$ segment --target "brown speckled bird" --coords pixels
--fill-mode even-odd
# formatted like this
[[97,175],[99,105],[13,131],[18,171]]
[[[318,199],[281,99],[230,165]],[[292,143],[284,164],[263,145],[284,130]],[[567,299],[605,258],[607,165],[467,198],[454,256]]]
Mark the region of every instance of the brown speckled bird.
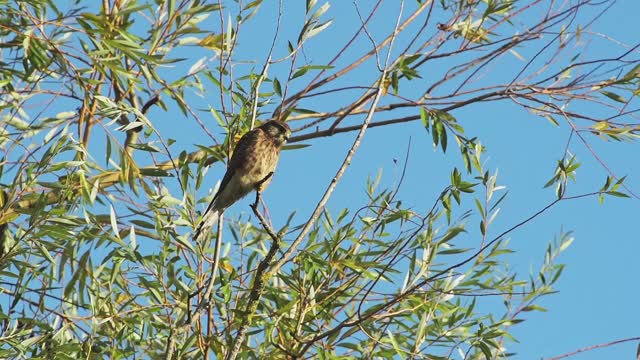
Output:
[[280,150],[291,134],[291,130],[287,124],[279,121],[271,120],[252,130],[241,137],[236,146],[230,159],[229,164],[218,191],[214,197],[203,215],[202,219],[195,232],[193,237],[195,241],[200,241],[202,236],[216,223],[219,216],[226,208],[255,190],[260,192],[264,190],[270,181],[279,159]]

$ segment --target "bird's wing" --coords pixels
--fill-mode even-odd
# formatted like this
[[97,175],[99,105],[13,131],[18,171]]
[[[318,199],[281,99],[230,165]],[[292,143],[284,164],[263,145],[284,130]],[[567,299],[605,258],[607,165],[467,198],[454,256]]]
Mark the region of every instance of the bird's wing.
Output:
[[256,145],[264,138],[266,137],[263,129],[259,128],[256,128],[243,135],[236,145],[233,153],[229,162],[229,168],[241,171],[249,170],[252,165],[251,160],[254,160],[255,156]]
[[229,166],[223,178],[216,194],[209,205],[206,211],[208,211],[214,207],[214,204],[218,197],[225,189],[234,175],[235,173],[235,168]]

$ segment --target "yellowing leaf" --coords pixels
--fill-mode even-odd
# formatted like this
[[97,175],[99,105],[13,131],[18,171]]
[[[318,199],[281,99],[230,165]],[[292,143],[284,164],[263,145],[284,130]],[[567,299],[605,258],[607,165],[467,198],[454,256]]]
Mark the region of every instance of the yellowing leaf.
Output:
[[592,126],[593,129],[598,130],[604,130],[609,128],[609,123],[606,121],[601,121]]
[[222,34],[211,34],[199,41],[199,45],[203,46],[203,47],[215,50],[218,50],[222,49],[223,39],[224,39]]

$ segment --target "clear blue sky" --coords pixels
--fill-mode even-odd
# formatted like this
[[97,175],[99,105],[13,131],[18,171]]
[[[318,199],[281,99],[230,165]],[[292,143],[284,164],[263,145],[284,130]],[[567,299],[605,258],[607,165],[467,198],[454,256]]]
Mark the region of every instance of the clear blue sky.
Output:
[[[519,342],[507,344],[508,350],[518,352],[517,359],[537,359],[555,356],[587,346],[640,335],[638,275],[640,271],[640,238],[637,229],[640,200],[607,197],[603,206],[594,197],[564,202],[523,228],[510,234],[511,247],[518,252],[507,258],[511,266],[523,277],[539,268],[547,245],[562,229],[574,231],[575,241],[558,262],[568,264],[556,288],[560,292],[544,299],[541,304],[550,310],[546,313],[530,313],[523,315],[527,321],[512,329]],[[525,218],[554,199],[554,189],[542,189],[545,182],[552,176],[557,160],[562,158],[570,129],[564,122],[557,127],[509,102],[473,105],[453,112],[468,134],[479,137],[487,149],[485,168],[493,172],[499,169],[499,183],[506,186],[510,192],[491,231],[495,235]],[[365,201],[364,185],[366,177],[383,170],[383,185],[392,186],[398,178],[400,169],[393,160],[404,160],[409,137],[412,142],[407,176],[399,196],[407,204],[423,211],[448,182],[452,166],[463,167],[454,145],[445,156],[432,148],[431,137],[418,121],[398,126],[370,129],[353,163],[329,204],[329,210],[336,211]],[[306,142],[312,147],[283,153],[277,174],[265,195],[274,222],[296,209],[298,223],[307,216],[333,176],[355,136],[350,133]],[[352,1],[334,1],[326,17],[334,20],[333,25],[304,48],[304,62],[322,64],[344,44],[357,25],[358,20]],[[256,65],[239,65],[238,74],[252,66],[259,72],[273,34],[274,9],[264,4],[257,17],[242,29],[236,59],[259,59]],[[640,163],[637,144],[606,142],[590,136],[589,143],[617,176],[627,175],[627,185],[640,194]],[[640,1],[628,0],[618,2],[589,29],[626,44],[632,44],[640,40],[637,25]],[[599,189],[607,173],[585,147],[574,139],[569,148],[583,165],[578,171],[578,183],[569,189],[570,195]],[[172,117],[156,108],[150,116],[166,119],[176,138],[201,144],[211,143],[191,121],[180,121],[186,125],[176,127]],[[285,1],[285,15],[280,45],[287,40],[296,38],[305,2]],[[571,357],[574,359],[631,359],[635,355],[636,343],[627,343]],[[389,0],[378,16],[371,32],[376,41],[392,28],[397,10],[397,3]],[[597,36],[588,44],[585,54],[588,58],[610,57],[624,49]],[[369,85],[378,74],[372,63],[342,80],[341,85]],[[498,77],[515,73],[520,60],[514,58],[487,70],[485,77]],[[206,179],[212,186],[221,178],[224,168],[218,163],[208,173]],[[368,51],[371,45],[367,39],[361,39],[352,48],[354,55]],[[335,104],[308,101],[304,106],[318,110],[335,109]],[[249,212],[246,199],[229,210],[231,216]],[[270,74],[283,79],[289,63],[273,67]],[[207,94],[207,100],[191,98],[194,106],[218,101],[216,94]],[[214,133],[220,134],[212,118],[205,118]],[[193,62],[208,53],[194,49]],[[285,56],[284,49],[281,45],[273,57]],[[586,20],[594,14],[587,10],[580,13]],[[528,48],[517,49],[528,60]],[[429,82],[429,72],[424,72],[423,80]],[[473,203],[468,198],[466,206],[473,210]],[[413,8],[415,1],[407,1],[407,7]],[[387,119],[383,113],[373,119]],[[435,66],[449,66],[445,61]],[[626,117],[625,122],[639,122]]]

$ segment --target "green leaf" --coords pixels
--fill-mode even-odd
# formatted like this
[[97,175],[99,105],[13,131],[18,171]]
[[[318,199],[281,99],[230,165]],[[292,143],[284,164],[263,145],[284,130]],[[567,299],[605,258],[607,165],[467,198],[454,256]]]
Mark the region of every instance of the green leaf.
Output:
[[175,11],[175,0],[168,0],[167,4],[168,16],[169,18],[173,18]]
[[549,122],[556,126],[559,126],[559,124],[555,118],[549,115],[544,115],[544,116],[548,121],[549,119]]
[[532,304],[533,305],[529,305],[522,308],[522,311],[526,312],[533,311],[547,312],[548,310],[545,308],[538,305]]
[[467,248],[456,248],[452,249],[442,250],[438,251],[438,254],[445,255],[451,255],[464,253],[469,251],[473,249]]
[[110,224],[111,222],[112,231],[116,237],[117,238],[119,239],[119,231],[117,219],[116,215],[115,210],[111,204],[110,209]]
[[281,85],[278,79],[276,78],[274,78],[273,83],[274,92],[279,96],[282,97],[282,90]]
[[447,147],[447,133],[443,123],[439,120],[436,124],[437,129],[438,127],[438,132],[440,136],[440,142],[443,152],[446,153]]
[[405,359],[405,353],[401,348],[401,347],[397,341],[393,334],[390,330],[387,330],[387,333],[390,340],[397,356],[401,359]]
[[310,13],[311,9],[316,5],[317,1],[318,0],[307,0],[306,3],[306,12],[307,14]]
[[117,11],[115,14],[122,16],[123,15],[128,15],[128,14],[140,12],[147,9],[151,9],[150,5],[148,4],[144,4],[140,5],[134,5],[126,7]]
[[332,24],[332,20],[328,20],[328,21],[322,23],[318,25],[313,27],[314,28],[309,31],[308,32],[306,38],[311,38],[317,35],[321,32],[325,30],[327,28]]
[[420,117],[423,125],[428,132],[429,129],[429,114],[426,108],[425,107],[421,107],[420,110]]
[[603,90],[601,90],[601,93],[611,99],[617,102],[623,103],[627,103],[627,100],[625,99],[621,96],[615,93]]
[[138,143],[136,144],[130,144],[129,146],[133,148],[138,150],[150,152],[154,152],[157,153],[161,150],[152,145],[147,143]]
[[631,197],[630,196],[626,194],[620,192],[614,191],[607,191],[606,194],[609,195],[616,197],[627,198]]
[[167,171],[162,169],[152,168],[143,168],[139,170],[139,173],[144,176],[166,177],[171,177],[174,175],[173,174]]
[[130,226],[129,235],[130,245],[132,250],[135,250],[137,247],[137,241],[136,237],[135,228],[133,224]]
[[309,69],[306,67],[301,67],[295,72],[291,78],[292,79],[294,79],[298,77],[302,76],[307,73]]

